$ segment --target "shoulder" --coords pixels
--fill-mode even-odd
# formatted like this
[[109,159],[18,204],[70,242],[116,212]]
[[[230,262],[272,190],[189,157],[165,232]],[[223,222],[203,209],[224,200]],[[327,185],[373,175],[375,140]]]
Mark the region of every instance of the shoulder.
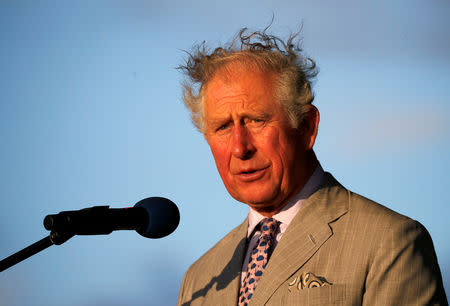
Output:
[[[248,222],[246,218],[243,223],[236,227],[220,240],[197,260],[192,264],[188,270],[188,272],[193,272],[197,270],[209,270],[212,268],[217,266],[218,262],[228,257],[233,255],[234,249],[243,243],[245,247],[246,239],[245,233],[248,226]],[[231,249],[232,245],[235,248]]]
[[[424,253],[431,249],[433,253],[430,257],[435,257],[432,239],[426,228],[418,221],[397,212],[385,206],[364,197],[360,195],[349,191],[349,199],[348,222],[352,227],[354,231],[361,231],[360,237],[366,240],[368,249],[371,249],[373,255],[376,259],[376,255],[386,258],[393,257],[397,256],[399,252],[403,252],[408,248],[412,248],[411,251]],[[398,253],[393,253],[395,249]]]
[[347,190],[348,194],[349,213],[355,217],[362,218],[370,221],[370,225],[374,227],[391,228],[395,224],[400,223],[404,223],[413,224],[411,223],[419,224],[418,222],[385,206],[367,198],[351,191]]
[[351,191],[339,184],[331,175],[327,174],[325,181],[308,207],[315,217],[319,217],[328,224],[333,233],[332,241],[335,248],[343,248],[343,252],[348,252],[363,259],[365,263],[365,269],[376,268],[382,262],[387,264],[398,259],[400,254],[405,256],[407,252],[417,260],[421,257],[435,260],[433,243],[429,233],[421,223],[367,198]]
[[331,174],[327,173],[322,188],[318,192],[320,200],[327,202],[323,206],[325,211],[340,211],[351,221],[360,220],[366,224],[365,227],[367,229],[390,230],[397,225],[405,224],[423,230],[424,228],[420,223],[383,205],[347,189],[334,179]]
[[[431,243],[431,238],[427,230],[421,223],[393,210],[388,207],[349,190],[337,182],[331,185],[329,194],[336,196],[328,198],[331,208],[335,200],[338,206],[345,207],[345,212],[342,217],[347,229],[355,233],[360,233],[359,236],[371,242],[372,247],[377,248],[384,248],[384,244],[393,242],[397,244],[418,241],[424,239],[428,239]],[[371,236],[371,240],[366,238]]]
[[365,271],[365,287],[364,300],[366,304],[403,305],[412,303],[427,304],[446,302],[441,275],[431,236],[421,223],[345,188],[336,181],[325,187],[328,210],[341,210],[339,217],[329,223],[335,235],[342,244],[345,250],[351,248],[352,252],[351,258],[364,262],[362,271]]
[[185,274],[181,287],[178,304],[180,305],[187,301],[195,300],[199,302],[208,297],[214,296],[213,293],[223,289],[235,280],[239,275],[246,243],[246,235],[248,224],[247,218],[242,224],[238,226],[229,233],[191,265]]

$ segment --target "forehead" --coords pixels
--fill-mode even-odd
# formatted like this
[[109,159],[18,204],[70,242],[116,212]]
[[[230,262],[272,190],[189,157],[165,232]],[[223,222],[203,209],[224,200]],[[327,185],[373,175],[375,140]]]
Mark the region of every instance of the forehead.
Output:
[[266,72],[259,70],[240,66],[236,67],[232,67],[228,69],[216,72],[214,76],[208,83],[204,92],[205,104],[205,111],[210,111],[214,109],[225,107],[230,104],[241,104],[246,107],[255,108],[262,108],[274,106],[276,102],[274,92],[276,77],[275,73]]

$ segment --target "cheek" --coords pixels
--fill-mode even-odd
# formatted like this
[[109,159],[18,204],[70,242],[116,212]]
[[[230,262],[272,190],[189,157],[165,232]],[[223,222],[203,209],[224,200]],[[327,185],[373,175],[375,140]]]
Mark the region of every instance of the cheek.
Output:
[[256,138],[258,141],[257,148],[273,162],[276,163],[280,158],[281,154],[284,149],[284,145],[281,141],[278,131],[271,129],[261,134]]
[[218,170],[221,175],[227,170],[229,163],[229,154],[227,146],[227,144],[223,142],[214,142],[210,143],[210,148],[216,164]]
[[279,176],[285,174],[293,164],[295,157],[293,143],[295,140],[290,136],[276,130],[269,133],[261,138],[260,148],[263,148],[266,156],[271,159],[275,171],[279,172]]

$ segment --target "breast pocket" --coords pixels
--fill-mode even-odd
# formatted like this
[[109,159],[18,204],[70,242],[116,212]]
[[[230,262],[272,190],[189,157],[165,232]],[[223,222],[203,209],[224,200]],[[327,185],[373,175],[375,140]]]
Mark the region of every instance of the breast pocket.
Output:
[[293,290],[286,295],[283,300],[283,305],[349,305],[348,300],[346,304],[346,296],[345,285],[341,284],[333,284],[335,285],[320,287],[303,289],[301,290]]

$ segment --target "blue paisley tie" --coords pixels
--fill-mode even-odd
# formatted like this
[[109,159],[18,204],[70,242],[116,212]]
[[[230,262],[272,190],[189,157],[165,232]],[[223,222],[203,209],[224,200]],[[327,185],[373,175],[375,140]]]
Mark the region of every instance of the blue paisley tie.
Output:
[[278,228],[278,221],[272,218],[265,218],[260,223],[260,229],[261,233],[256,246],[253,250],[249,259],[248,268],[246,275],[243,280],[240,290],[238,300],[238,306],[246,306],[252,297],[257,284],[263,273],[272,252],[275,238],[275,234]]

